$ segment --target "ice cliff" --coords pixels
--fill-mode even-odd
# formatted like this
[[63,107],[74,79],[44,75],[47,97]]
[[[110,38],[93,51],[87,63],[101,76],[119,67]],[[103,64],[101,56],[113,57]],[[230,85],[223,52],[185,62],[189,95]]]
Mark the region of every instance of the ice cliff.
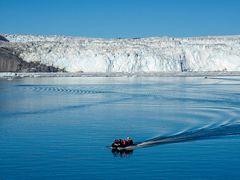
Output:
[[240,71],[240,36],[201,37],[193,38],[173,38],[169,37],[157,38],[111,39],[83,38],[75,37],[53,36],[12,35],[2,35],[10,42],[5,42],[1,44],[15,49],[21,59],[27,62],[38,62],[46,65],[55,67],[60,69],[64,69],[69,72],[125,72],[129,73],[144,72],[170,72],[193,71]]

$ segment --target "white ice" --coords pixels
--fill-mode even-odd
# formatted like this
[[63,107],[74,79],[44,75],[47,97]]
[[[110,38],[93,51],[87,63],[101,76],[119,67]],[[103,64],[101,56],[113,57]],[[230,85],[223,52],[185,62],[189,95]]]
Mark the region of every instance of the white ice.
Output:
[[20,57],[27,62],[38,61],[44,64],[64,69],[69,72],[87,72],[114,73],[119,72],[132,73],[145,72],[143,73],[164,72],[178,72],[185,71],[189,72],[202,71],[240,71],[240,36],[201,37],[195,38],[172,38],[168,37],[158,38],[160,37],[133,39],[106,39],[52,36],[13,35],[3,35],[20,51]]

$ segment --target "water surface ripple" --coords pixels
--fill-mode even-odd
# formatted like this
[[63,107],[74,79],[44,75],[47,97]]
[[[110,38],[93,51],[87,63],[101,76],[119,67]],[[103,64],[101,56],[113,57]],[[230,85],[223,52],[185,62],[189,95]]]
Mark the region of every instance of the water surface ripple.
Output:
[[[12,81],[0,80],[0,118],[0,140],[1,144],[0,153],[0,179],[105,179],[121,179],[125,178],[132,179],[220,179],[224,177],[239,177],[240,156],[238,150],[240,146],[240,122],[239,118],[240,112],[240,77],[224,77],[204,78],[200,77],[176,78],[165,77],[157,78],[90,78],[72,78],[67,78],[30,78],[16,79]],[[106,148],[116,138],[124,138],[130,135],[137,143],[136,149],[129,154],[112,152]]]

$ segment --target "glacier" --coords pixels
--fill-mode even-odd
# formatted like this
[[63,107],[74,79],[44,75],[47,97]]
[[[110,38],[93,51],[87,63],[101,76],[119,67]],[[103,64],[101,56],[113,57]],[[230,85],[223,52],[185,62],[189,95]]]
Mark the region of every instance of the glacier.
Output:
[[20,58],[27,62],[38,62],[58,68],[63,69],[68,72],[111,73],[135,73],[142,72],[146,73],[159,72],[189,72],[222,71],[226,72],[231,71],[240,71],[240,36],[220,36],[198,37],[186,38],[164,37],[136,38],[119,38],[113,39],[91,38],[78,37],[56,36],[24,35],[4,34],[3,36],[10,41],[1,44],[1,46],[6,46],[14,48],[18,54]]

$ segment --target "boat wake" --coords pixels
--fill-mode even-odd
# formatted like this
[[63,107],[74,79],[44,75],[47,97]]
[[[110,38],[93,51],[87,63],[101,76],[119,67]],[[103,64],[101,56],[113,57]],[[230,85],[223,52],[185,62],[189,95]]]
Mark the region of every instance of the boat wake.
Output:
[[[225,137],[232,136],[240,135],[240,123],[234,123],[236,124],[229,123],[227,124],[215,126],[214,127],[210,125],[206,127],[206,126],[197,129],[191,130],[182,131],[182,132],[172,135],[166,136],[159,136],[142,142],[138,142],[131,146],[129,146],[122,148],[116,149],[112,149],[112,152],[114,156],[127,157],[132,154],[135,149],[150,147],[158,145],[187,142],[201,140],[221,138]],[[111,148],[110,145],[109,148]]]
[[203,127],[198,129],[192,130],[187,130],[174,135],[166,136],[161,136],[157,137],[141,142],[137,143],[134,149],[139,148],[147,147],[164,144],[176,143],[192,141],[207,139],[213,139],[227,136],[231,136],[240,135],[240,123],[235,123],[237,124],[226,124],[215,127]]

